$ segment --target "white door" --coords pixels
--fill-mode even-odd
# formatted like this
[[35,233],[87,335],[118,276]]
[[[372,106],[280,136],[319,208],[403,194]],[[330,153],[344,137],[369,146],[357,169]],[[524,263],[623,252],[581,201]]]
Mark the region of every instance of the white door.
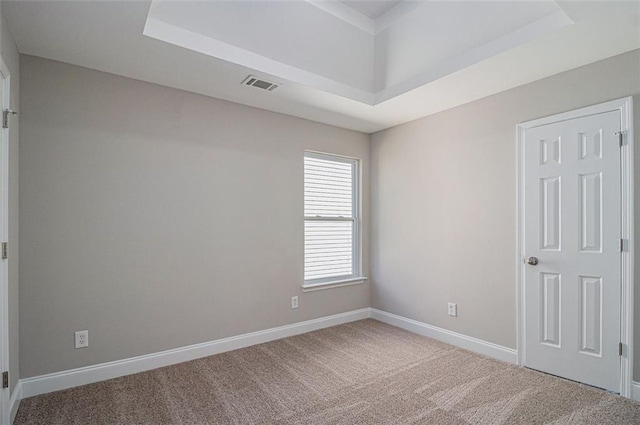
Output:
[[621,111],[610,111],[526,129],[524,135],[524,253],[525,257],[524,294],[525,366],[616,392],[620,391],[620,358],[619,354],[621,286],[621,160],[618,133],[621,127]]

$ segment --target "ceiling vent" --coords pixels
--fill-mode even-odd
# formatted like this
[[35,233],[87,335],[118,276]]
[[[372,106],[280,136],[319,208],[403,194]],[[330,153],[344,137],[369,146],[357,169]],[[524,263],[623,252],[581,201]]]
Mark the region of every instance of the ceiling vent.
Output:
[[260,79],[250,74],[241,84],[259,88],[265,90],[269,91],[273,91],[281,85],[276,83]]

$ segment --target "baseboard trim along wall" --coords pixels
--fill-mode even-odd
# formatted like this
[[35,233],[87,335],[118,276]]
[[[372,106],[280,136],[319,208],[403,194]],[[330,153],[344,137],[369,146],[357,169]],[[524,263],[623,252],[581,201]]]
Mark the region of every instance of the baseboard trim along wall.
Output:
[[471,351],[513,364],[517,364],[517,350],[508,348],[482,340],[451,331],[397,315],[372,308],[370,317],[388,324],[459,347]]
[[10,423],[13,424],[19,408],[22,397],[22,384],[19,380],[10,398],[9,406],[10,418]]
[[[132,358],[19,380],[10,400],[11,422],[15,418],[21,399],[150,370],[275,340],[363,319],[370,318],[471,351],[513,364],[517,364],[517,351],[506,347],[444,329],[401,316],[372,308],[365,308],[330,316],[236,336]],[[640,383],[632,382],[632,398],[640,402]]]
[[631,399],[635,400],[636,401],[640,401],[640,382],[633,381],[632,383],[631,394]]
[[212,341],[146,355],[95,365],[23,379],[19,380],[22,387],[22,398],[30,397],[101,381],[171,365],[254,345],[358,320],[369,318],[370,314],[370,308],[365,308],[348,312],[311,320]]

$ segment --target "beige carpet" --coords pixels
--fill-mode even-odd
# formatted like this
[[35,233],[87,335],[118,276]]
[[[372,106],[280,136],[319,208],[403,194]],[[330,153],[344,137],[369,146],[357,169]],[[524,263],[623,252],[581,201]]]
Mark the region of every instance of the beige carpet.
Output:
[[640,404],[596,389],[490,359],[369,319],[222,354],[156,370],[23,400],[15,424],[387,424],[640,424]]

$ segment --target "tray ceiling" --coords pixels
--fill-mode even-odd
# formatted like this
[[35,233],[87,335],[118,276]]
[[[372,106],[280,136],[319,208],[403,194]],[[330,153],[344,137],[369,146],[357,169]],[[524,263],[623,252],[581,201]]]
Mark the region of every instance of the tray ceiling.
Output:
[[[35,55],[335,125],[366,132],[376,131],[640,47],[640,2],[600,2],[550,1],[522,2],[456,1],[334,1],[330,0],[264,1],[162,1],[75,1],[71,2],[3,1],[2,8],[21,53]],[[249,74],[280,84],[277,91],[269,92],[241,84]]]
[[[377,2],[275,1],[247,0],[236,2],[173,2],[153,0],[143,33],[150,37],[257,70],[275,76],[370,105],[375,105],[536,38],[574,22],[552,1],[525,2]],[[360,23],[345,13],[342,7],[357,8],[377,17],[366,30]]]

